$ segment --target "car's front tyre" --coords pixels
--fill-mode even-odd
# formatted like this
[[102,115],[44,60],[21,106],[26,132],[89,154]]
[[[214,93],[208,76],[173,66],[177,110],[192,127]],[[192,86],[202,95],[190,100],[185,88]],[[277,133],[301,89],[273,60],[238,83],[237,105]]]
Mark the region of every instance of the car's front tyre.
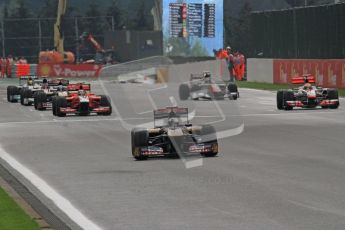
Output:
[[147,130],[142,128],[134,128],[131,133],[131,140],[132,150],[132,154],[135,159],[139,161],[146,160],[148,159],[148,157],[141,154],[141,149],[142,147],[146,147],[148,146],[149,134]]

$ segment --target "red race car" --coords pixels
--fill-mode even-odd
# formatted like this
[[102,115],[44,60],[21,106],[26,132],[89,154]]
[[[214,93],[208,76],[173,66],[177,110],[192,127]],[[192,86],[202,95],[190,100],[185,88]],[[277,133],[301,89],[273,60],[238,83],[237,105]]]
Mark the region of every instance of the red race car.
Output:
[[[55,116],[63,117],[69,114],[75,114],[85,116],[89,115],[92,113],[99,115],[103,115],[108,116],[112,114],[112,110],[111,101],[109,97],[104,95],[96,95],[90,92],[91,87],[90,84],[72,84],[68,86],[68,91],[74,93],[69,93],[68,97],[63,97],[57,96],[53,101],[52,109]],[[76,92],[72,92],[76,90]]]

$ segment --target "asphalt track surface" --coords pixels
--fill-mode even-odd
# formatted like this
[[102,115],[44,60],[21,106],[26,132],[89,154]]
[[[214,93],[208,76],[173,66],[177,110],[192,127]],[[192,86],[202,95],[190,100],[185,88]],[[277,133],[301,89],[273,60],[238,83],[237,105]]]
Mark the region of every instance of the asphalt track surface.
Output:
[[[96,225],[103,229],[191,229],[195,230],[222,229],[251,230],[332,229],[343,230],[345,225],[345,150],[345,106],[341,106],[338,110],[308,110],[276,111],[274,92],[241,89],[241,97],[237,102],[226,100],[217,103],[205,101],[176,103],[189,106],[194,113],[192,123],[199,124],[213,122],[218,131],[231,135],[233,130],[244,124],[243,134],[220,139],[220,153],[218,157],[202,159],[203,166],[187,169],[185,162],[200,160],[199,156],[192,156],[186,160],[159,158],[138,162],[131,157],[129,128],[152,121],[152,106],[174,105],[173,84],[171,90],[151,91],[154,86],[130,85],[100,84],[96,82],[95,91],[109,93],[116,107],[114,114],[109,117],[73,117],[59,118],[53,117],[50,111],[39,112],[30,107],[7,103],[5,99],[5,87],[0,87],[0,143],[3,150],[41,178]],[[4,165],[50,208],[74,229],[78,229],[78,220],[68,220],[65,210],[61,210],[25,178],[1,160]],[[341,104],[345,105],[345,101],[341,98]]]

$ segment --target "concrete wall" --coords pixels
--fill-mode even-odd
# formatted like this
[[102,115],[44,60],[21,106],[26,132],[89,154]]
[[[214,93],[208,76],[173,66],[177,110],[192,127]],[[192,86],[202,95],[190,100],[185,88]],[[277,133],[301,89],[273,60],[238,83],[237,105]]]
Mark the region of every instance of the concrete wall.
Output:
[[258,82],[273,83],[273,59],[247,59],[247,80],[249,81]]
[[224,60],[213,60],[211,61],[207,61],[191,63],[175,65],[170,65],[168,68],[168,76],[169,82],[179,82],[184,81],[184,82],[189,80],[191,74],[201,74],[205,71],[208,71],[212,73],[212,76],[214,76],[218,78],[222,77],[222,78],[227,80],[229,79],[229,75],[226,63]]

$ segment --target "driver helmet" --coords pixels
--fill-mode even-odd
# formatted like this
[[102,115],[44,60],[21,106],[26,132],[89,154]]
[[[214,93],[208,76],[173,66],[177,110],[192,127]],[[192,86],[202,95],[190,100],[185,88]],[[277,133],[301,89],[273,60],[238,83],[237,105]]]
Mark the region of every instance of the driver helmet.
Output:
[[63,91],[63,85],[61,81],[60,80],[57,87],[57,91]]
[[211,73],[209,72],[204,72],[204,78],[206,82],[210,82],[211,80]]
[[86,94],[85,90],[84,90],[82,85],[81,85],[78,92],[80,96],[85,96]]
[[31,86],[33,85],[33,81],[31,77],[29,77],[27,83],[30,87]]
[[312,89],[312,85],[310,83],[306,83],[304,86],[304,90],[311,90]]
[[48,82],[46,78],[44,78],[42,83],[42,87],[43,89],[47,89],[48,87]]
[[178,126],[179,124],[179,119],[176,117],[170,117],[168,120],[169,127],[170,126]]

